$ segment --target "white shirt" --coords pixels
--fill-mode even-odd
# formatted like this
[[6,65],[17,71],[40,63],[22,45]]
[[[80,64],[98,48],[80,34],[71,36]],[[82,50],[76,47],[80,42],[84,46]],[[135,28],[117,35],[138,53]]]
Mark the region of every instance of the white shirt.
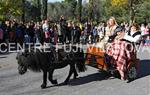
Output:
[[49,25],[48,24],[44,23],[42,27],[43,31],[43,32],[47,32],[49,28]]

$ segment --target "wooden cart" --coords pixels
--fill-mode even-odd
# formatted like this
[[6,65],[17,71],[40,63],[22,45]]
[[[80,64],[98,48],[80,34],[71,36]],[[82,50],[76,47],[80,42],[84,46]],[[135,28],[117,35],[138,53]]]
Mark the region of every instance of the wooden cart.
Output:
[[[105,52],[99,48],[94,46],[91,46],[87,48],[86,53],[86,64],[99,69],[101,71],[105,71],[112,74],[112,72],[116,72],[118,70],[114,68],[111,68],[110,70],[108,63],[105,61],[107,61]],[[138,62],[139,64],[139,59],[135,59],[137,60],[131,60],[131,61],[127,63],[127,72],[125,72],[125,74],[128,80],[130,81],[136,79],[138,71],[138,66],[139,66]]]

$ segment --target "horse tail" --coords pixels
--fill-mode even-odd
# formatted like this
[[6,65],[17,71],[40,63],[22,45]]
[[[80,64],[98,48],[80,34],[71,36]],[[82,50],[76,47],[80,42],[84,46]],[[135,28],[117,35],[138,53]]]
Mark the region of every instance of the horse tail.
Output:
[[78,56],[76,64],[76,69],[80,72],[85,72],[87,69],[85,63],[84,52],[83,51],[79,53],[78,52]]

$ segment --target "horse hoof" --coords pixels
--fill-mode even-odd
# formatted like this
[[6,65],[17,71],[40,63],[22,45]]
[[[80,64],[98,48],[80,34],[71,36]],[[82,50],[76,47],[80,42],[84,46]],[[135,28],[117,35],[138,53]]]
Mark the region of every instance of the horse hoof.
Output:
[[77,76],[74,76],[74,79],[77,79]]
[[45,89],[46,88],[46,84],[42,84],[41,87],[41,89]]
[[54,84],[58,84],[57,80],[55,80],[51,83]]

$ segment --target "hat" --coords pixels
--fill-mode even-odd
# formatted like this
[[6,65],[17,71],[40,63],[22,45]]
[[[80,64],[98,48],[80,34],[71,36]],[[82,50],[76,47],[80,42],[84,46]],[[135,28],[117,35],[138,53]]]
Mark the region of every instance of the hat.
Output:
[[120,32],[125,29],[123,28],[125,27],[119,26],[117,26],[115,30],[115,33]]

